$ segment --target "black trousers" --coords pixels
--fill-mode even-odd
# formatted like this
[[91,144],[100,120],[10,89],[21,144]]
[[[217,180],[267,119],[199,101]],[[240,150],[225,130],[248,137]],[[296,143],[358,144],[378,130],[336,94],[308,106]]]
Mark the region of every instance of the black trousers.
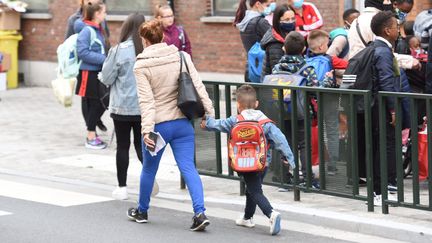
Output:
[[96,131],[96,126],[99,121],[100,123],[100,120],[105,110],[99,98],[92,98],[82,97],[82,112],[87,128],[88,131]]
[[127,186],[126,182],[127,180],[127,172],[129,164],[129,151],[131,142],[130,138],[131,130],[133,131],[134,142],[134,146],[137,156],[141,163],[143,162],[141,139],[141,121],[122,121],[114,119],[114,125],[117,143],[116,162],[117,174],[118,184],[121,188]]
[[[297,135],[298,148],[300,152],[299,161],[300,159],[301,166],[301,170],[304,176],[306,175],[306,156],[305,137],[304,120],[298,120],[297,123],[298,132]],[[292,146],[293,143],[292,138],[292,121],[290,120],[285,120],[285,129],[284,134],[287,139],[290,146]],[[292,148],[293,150],[294,152],[294,148]]]
[[[387,164],[387,169],[388,177],[385,183],[389,183],[396,184],[396,172],[395,139],[395,128],[390,124],[391,120],[391,115],[387,111],[386,118],[386,144],[380,144],[379,114],[378,108],[376,105],[372,110],[372,153],[373,159],[372,163],[373,169],[374,192],[379,195],[381,194],[381,185],[380,146],[386,146]],[[365,133],[364,114],[357,114],[357,138],[358,154],[359,176],[362,177],[366,177],[366,148]]]
[[253,217],[255,213],[257,204],[262,211],[269,219],[273,209],[270,203],[263,193],[262,188],[262,184],[266,171],[261,172],[239,173],[244,179],[246,186],[246,201],[244,218],[249,219]]

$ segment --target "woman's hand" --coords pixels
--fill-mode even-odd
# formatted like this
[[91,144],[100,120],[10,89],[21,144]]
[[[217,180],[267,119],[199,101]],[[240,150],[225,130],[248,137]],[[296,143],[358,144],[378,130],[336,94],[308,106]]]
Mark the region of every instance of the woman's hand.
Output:
[[149,133],[146,134],[144,134],[143,139],[146,146],[149,147],[154,148],[155,146],[155,144],[153,140],[151,138],[150,140]]
[[201,122],[200,125],[201,129],[205,129],[206,127],[206,119],[207,118],[203,117]]

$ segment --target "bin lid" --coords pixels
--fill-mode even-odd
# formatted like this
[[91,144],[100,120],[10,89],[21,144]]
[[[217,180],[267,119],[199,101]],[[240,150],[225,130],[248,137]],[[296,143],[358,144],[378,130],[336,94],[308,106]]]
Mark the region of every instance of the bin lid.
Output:
[[0,30],[0,36],[7,35],[17,35],[18,33],[18,31],[16,30]]
[[0,40],[16,40],[18,41],[23,39],[22,35],[20,34],[15,30],[0,30]]

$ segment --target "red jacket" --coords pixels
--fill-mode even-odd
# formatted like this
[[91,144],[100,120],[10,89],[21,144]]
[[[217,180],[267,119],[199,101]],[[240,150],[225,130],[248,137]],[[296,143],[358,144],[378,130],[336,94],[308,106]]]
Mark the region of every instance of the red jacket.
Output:
[[303,11],[302,16],[298,13],[295,13],[296,19],[296,26],[299,27],[299,31],[303,36],[307,36],[310,31],[312,30],[321,28],[323,25],[323,19],[319,11],[314,4],[306,2],[304,2],[302,7]]
[[332,65],[334,69],[346,69],[348,65],[348,61],[340,58],[336,56],[331,56],[332,60]]

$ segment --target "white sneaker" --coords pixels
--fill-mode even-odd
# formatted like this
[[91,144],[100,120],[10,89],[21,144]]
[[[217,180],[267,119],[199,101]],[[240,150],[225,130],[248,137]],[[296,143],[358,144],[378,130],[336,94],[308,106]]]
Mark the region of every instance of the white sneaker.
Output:
[[117,187],[112,193],[112,197],[117,200],[124,200],[128,199],[128,196],[127,187]]
[[279,212],[273,211],[272,211],[270,219],[270,234],[272,235],[276,235],[280,232],[281,228],[280,221],[281,223],[281,216]]
[[256,225],[253,222],[253,218],[248,219],[244,219],[243,217],[239,219],[238,219],[235,221],[237,226],[242,226],[250,228],[252,228]]
[[373,203],[374,201],[374,206],[381,207],[382,205],[382,197],[383,196],[374,194],[374,199]]

